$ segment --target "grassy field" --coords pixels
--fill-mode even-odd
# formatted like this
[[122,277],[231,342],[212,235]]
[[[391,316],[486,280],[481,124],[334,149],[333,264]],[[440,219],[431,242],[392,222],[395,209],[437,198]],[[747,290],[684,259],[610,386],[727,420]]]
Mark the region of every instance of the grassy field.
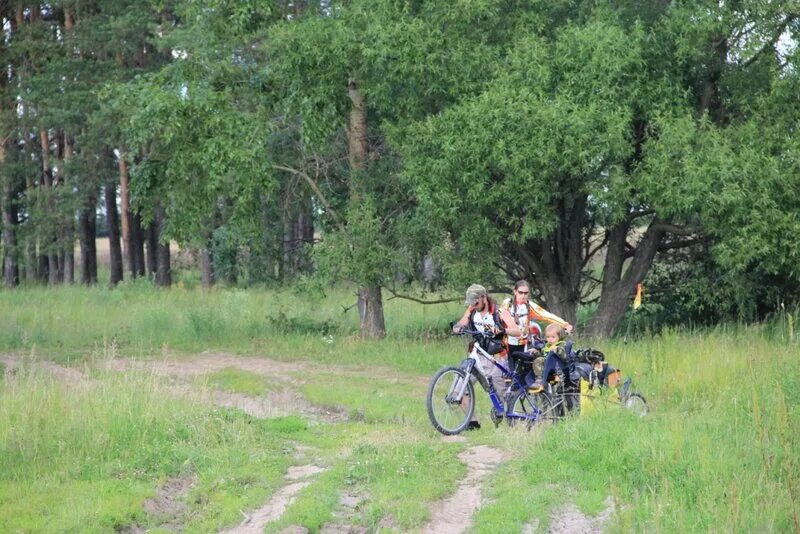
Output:
[[[445,441],[429,424],[423,403],[427,378],[440,367],[462,359],[464,341],[446,337],[447,324],[461,315],[459,304],[423,307],[396,299],[385,303],[389,338],[377,343],[357,339],[355,310],[342,313],[355,297],[341,290],[324,297],[313,292],[156,290],[135,283],[115,290],[68,288],[0,292],[0,352],[9,369],[0,377],[0,532],[111,531],[137,528],[205,532],[229,528],[285,488],[289,467],[313,465],[322,469],[265,531],[276,532],[289,525],[302,525],[314,532],[333,522],[356,524],[370,531],[411,531],[423,528],[432,517],[432,504],[454,494],[469,470],[458,455],[477,444],[503,451],[504,462],[480,481],[484,504],[473,515],[470,529],[479,532],[518,532],[527,524],[545,532],[557,511],[570,503],[592,517],[614,502],[614,512],[605,528],[610,531],[667,532],[681,531],[780,532],[799,530],[800,466],[793,447],[800,437],[800,351],[786,323],[685,333],[670,331],[633,342],[609,341],[599,346],[649,400],[652,413],[642,420],[611,406],[541,431],[491,427],[485,401],[478,405],[483,429],[465,434],[465,441]],[[302,411],[264,418],[204,401],[211,392],[223,392],[233,399],[295,399],[345,415],[331,420]],[[224,363],[177,378],[145,366],[119,366],[132,358],[158,363],[168,357],[192,371],[194,362],[228,358]],[[174,507],[152,505],[168,487],[177,488]],[[281,372],[260,372],[258,365],[271,360]],[[343,495],[358,502],[358,506],[343,506]]]

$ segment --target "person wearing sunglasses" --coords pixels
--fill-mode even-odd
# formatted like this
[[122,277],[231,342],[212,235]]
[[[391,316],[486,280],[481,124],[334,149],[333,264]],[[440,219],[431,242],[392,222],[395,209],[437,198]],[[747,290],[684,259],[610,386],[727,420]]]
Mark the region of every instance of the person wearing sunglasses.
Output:
[[558,316],[549,312],[530,300],[530,284],[525,280],[520,280],[515,283],[512,298],[504,300],[504,305],[508,310],[513,321],[521,332],[521,336],[515,336],[510,333],[507,339],[509,368],[513,371],[528,375],[528,382],[532,382],[541,377],[544,365],[544,355],[539,351],[534,351],[533,343],[535,338],[541,338],[543,334],[542,330],[537,321],[542,321],[561,326],[568,333],[572,331],[572,325]]

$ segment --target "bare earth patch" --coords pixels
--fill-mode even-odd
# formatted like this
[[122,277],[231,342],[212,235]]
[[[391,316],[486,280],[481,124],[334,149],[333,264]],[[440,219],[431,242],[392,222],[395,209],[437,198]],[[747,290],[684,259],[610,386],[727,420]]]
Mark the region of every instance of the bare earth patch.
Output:
[[323,525],[320,531],[321,534],[367,534],[368,528],[355,524],[358,520],[359,507],[367,500],[364,496],[352,493],[342,493],[339,500],[340,508],[334,515],[335,519],[333,522]]
[[481,489],[480,482],[484,477],[492,472],[503,459],[503,453],[496,449],[480,445],[468,449],[459,455],[459,459],[467,464],[468,470],[467,475],[461,482],[454,495],[432,506],[432,521],[423,528],[422,532],[430,534],[454,534],[466,531],[471,524],[473,512],[481,506]]
[[344,409],[314,405],[297,392],[295,388],[300,382],[290,376],[290,372],[297,372],[298,368],[296,364],[261,358],[240,357],[223,353],[204,353],[197,357],[185,359],[141,360],[115,359],[108,362],[108,368],[120,372],[129,369],[149,371],[161,376],[189,378],[216,372],[232,367],[275,379],[284,387],[279,391],[266,391],[264,396],[255,397],[233,392],[217,391],[212,392],[210,401],[216,405],[238,409],[254,417],[265,418],[301,414],[311,419],[332,423],[342,422],[348,420],[348,414]]
[[[123,370],[130,364],[138,367],[143,363],[150,365],[158,374],[186,376],[200,375],[218,371],[228,367],[234,367],[257,374],[291,381],[291,373],[306,373],[319,372],[321,367],[313,362],[301,360],[287,362],[260,356],[238,356],[230,353],[205,351],[189,358],[180,357],[143,361],[123,359],[113,360],[116,370]],[[404,383],[427,384],[428,377],[406,374],[391,369],[372,367],[363,370],[344,366],[334,366],[326,364],[325,371],[347,376],[360,376],[380,378],[391,383]]]
[[183,515],[187,507],[184,499],[188,493],[197,481],[195,477],[172,477],[158,490],[157,494],[154,498],[146,500],[144,504],[144,509],[148,514],[160,520],[160,527],[172,530],[181,530]]
[[614,512],[614,503],[610,497],[605,500],[606,508],[597,516],[592,518],[584,514],[572,503],[565,505],[559,510],[552,515],[550,525],[549,532],[553,534],[570,534],[574,533],[587,534],[601,534]]
[[228,534],[261,534],[266,524],[280,518],[299,492],[312,483],[306,478],[324,471],[325,469],[312,465],[290,468],[285,477],[288,482],[302,478],[305,480],[293,481],[277,491],[266,505],[249,514],[242,514],[247,517],[240,525],[223,533]]

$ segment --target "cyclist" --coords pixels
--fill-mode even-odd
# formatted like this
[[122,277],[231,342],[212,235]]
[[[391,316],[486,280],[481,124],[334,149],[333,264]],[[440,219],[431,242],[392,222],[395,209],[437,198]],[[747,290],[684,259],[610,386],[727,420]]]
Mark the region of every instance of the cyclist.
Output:
[[[520,280],[515,283],[513,294],[513,299],[506,299],[508,309],[512,319],[523,334],[519,337],[508,335],[508,358],[510,369],[518,373],[532,371],[534,380],[540,382],[547,352],[532,351],[531,336],[542,337],[542,330],[537,321],[542,321],[561,326],[568,332],[572,331],[572,325],[558,316],[549,312],[530,300],[530,284],[525,280]],[[531,362],[531,352],[535,354]]]
[[[467,307],[461,319],[453,325],[453,333],[460,333],[463,328],[493,333],[498,339],[502,339],[503,333],[515,336],[521,336],[522,332],[514,322],[508,310],[501,309],[488,293],[484,286],[477,284],[473,284],[466,290],[466,298],[464,303]],[[488,362],[484,361],[481,366],[486,372],[486,376],[490,377],[501,399],[505,397],[507,387],[500,371],[497,367]],[[494,356],[501,364],[507,366],[507,356],[505,350]],[[480,428],[480,423],[474,418],[466,429]],[[472,351],[472,342],[468,347],[468,352]]]

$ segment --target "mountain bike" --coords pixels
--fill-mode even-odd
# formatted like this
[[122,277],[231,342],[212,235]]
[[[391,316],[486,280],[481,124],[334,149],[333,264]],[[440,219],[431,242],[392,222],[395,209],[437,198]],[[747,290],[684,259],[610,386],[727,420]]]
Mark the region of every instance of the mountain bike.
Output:
[[[492,404],[491,419],[497,427],[504,419],[512,425],[522,421],[530,427],[537,423],[541,418],[542,412],[537,406],[537,400],[528,395],[524,381],[524,377],[511,371],[497,360],[494,356],[503,350],[502,344],[490,333],[466,329],[462,329],[457,335],[472,335],[474,340],[469,356],[458,366],[446,366],[439,370],[432,379],[428,388],[426,399],[427,411],[434,428],[445,435],[455,435],[465,430],[473,416],[476,402],[474,383],[478,383],[487,394]],[[497,368],[509,386],[506,396],[501,400],[491,376],[486,375],[484,364],[491,365]],[[528,408],[524,411],[507,410],[510,392],[522,397]]]

